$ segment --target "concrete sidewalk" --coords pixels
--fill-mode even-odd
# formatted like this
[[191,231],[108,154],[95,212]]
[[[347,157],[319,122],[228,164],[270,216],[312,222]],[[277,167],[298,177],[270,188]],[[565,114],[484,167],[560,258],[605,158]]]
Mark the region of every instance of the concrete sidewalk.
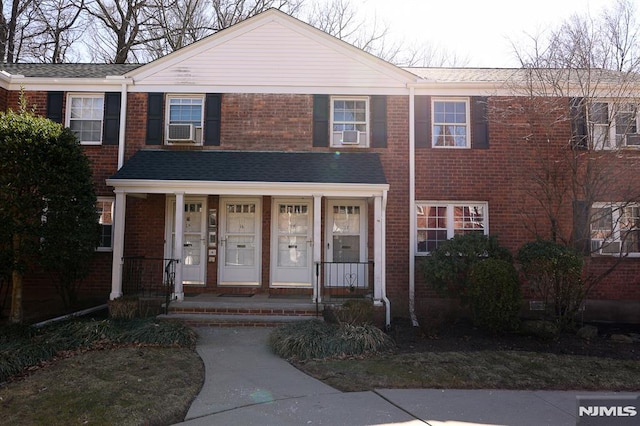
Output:
[[576,425],[577,395],[597,396],[612,395],[605,393],[537,391],[468,390],[436,390],[432,389],[398,390],[385,389],[365,392],[343,393],[303,373],[272,353],[266,345],[271,328],[203,328],[197,328],[199,337],[197,349],[206,367],[205,383],[199,395],[193,402],[182,425],[369,425],[400,424],[404,426],[425,425]]

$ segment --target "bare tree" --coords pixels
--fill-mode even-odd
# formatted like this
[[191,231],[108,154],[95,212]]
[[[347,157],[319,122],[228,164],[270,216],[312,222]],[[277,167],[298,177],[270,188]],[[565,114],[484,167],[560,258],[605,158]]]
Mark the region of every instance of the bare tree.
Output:
[[0,0],[0,62],[6,62],[11,63],[18,62],[18,56],[16,53],[16,40],[20,41],[27,36],[27,28],[29,24],[29,19],[25,19],[25,14],[32,5],[32,0],[12,0],[10,1]]
[[199,40],[211,34],[213,30],[213,10],[209,1],[205,0],[151,0],[150,5],[152,19],[149,24],[149,30],[150,39],[147,43],[147,52],[150,60],[154,60]]
[[218,31],[229,27],[239,22],[256,15],[271,8],[278,9],[292,16],[296,16],[299,12],[303,4],[304,0],[211,0],[214,12],[213,30]]
[[77,24],[85,1],[81,0],[77,5],[66,0],[42,0],[34,3],[31,20],[33,28],[31,37],[27,40],[23,37],[23,54],[34,62],[53,63],[61,63],[71,59],[66,56],[68,52],[81,35],[81,26]]
[[[640,187],[629,171],[640,168],[640,160],[629,147],[640,145],[640,128],[638,124],[638,91],[640,83],[633,45],[637,31],[629,19],[629,2],[619,1],[616,8],[594,19],[589,16],[573,16],[546,38],[532,37],[530,51],[518,54],[523,68],[515,72],[509,88],[516,96],[501,98],[490,107],[492,118],[505,124],[513,122],[511,135],[520,145],[528,161],[521,183],[526,192],[520,211],[533,239],[549,239],[578,249],[584,254],[585,274],[582,283],[584,290],[576,293],[585,299],[593,288],[615,270],[629,251],[640,251],[640,223],[637,204],[640,200]],[[598,267],[593,267],[596,253],[614,255],[607,262],[598,261]],[[564,140],[560,136],[568,127],[572,131]]]
[[149,0],[88,0],[85,4],[84,9],[88,15],[88,19],[92,20],[94,25],[93,37],[92,52],[95,58],[106,62],[123,63],[136,60],[136,49],[140,49],[150,41],[146,34],[146,27],[151,19],[149,11]]

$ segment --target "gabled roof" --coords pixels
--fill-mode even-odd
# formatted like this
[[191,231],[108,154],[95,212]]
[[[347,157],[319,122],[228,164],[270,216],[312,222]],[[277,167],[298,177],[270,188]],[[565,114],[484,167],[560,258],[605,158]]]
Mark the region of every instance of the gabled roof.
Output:
[[142,150],[135,153],[110,180],[117,185],[117,181],[166,181],[296,183],[333,184],[387,184],[378,153],[289,152],[227,151],[210,150],[198,151]]

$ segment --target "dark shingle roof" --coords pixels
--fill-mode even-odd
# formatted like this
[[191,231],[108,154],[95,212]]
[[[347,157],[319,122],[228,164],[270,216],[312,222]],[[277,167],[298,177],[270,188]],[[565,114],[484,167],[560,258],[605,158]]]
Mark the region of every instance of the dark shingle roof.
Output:
[[11,64],[5,63],[0,63],[0,69],[12,75],[22,75],[26,77],[67,78],[104,78],[107,76],[116,76],[123,75],[134,70],[143,65],[139,64],[57,64],[23,63]]
[[209,150],[202,151],[140,150],[111,178],[118,180],[172,180],[195,181],[223,181],[291,183],[298,182],[309,183],[380,184],[387,184],[378,154],[374,153],[286,152],[222,151]]

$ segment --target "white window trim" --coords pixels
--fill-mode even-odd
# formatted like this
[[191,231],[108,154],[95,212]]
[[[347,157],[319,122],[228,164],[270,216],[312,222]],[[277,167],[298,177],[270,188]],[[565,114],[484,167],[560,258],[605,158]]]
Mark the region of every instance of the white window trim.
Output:
[[[362,148],[366,148],[370,146],[370,136],[371,118],[370,109],[371,105],[369,96],[330,96],[330,121],[329,125],[330,139],[330,143],[331,147],[341,147]],[[334,133],[333,129],[334,123],[334,107],[335,101],[365,101],[366,105],[366,129],[364,133],[366,134],[366,141],[362,144],[344,144],[334,139]]]
[[[592,204],[592,209],[611,208],[612,222],[611,224],[612,228],[611,236],[605,239],[607,244],[618,243],[622,243],[621,239],[620,218],[620,210],[624,207],[640,207],[640,204],[636,203],[599,202],[597,202]],[[618,253],[603,253],[595,251],[591,245],[592,256],[608,256],[617,257],[621,256],[628,257],[640,258],[640,252]],[[592,231],[590,225],[590,242],[601,240],[600,239],[592,238]]]
[[[432,97],[431,102],[431,111],[430,124],[431,128],[430,131],[431,139],[430,143],[432,148],[443,149],[471,149],[471,136],[470,132],[471,128],[470,113],[470,98],[466,97]],[[464,102],[466,107],[465,109],[466,131],[466,146],[437,146],[434,142],[434,127],[436,123],[434,119],[435,111],[435,102]]]
[[[484,235],[489,235],[489,206],[487,201],[416,201],[413,209],[417,210],[418,206],[428,207],[437,206],[446,206],[447,210],[447,239],[451,239],[455,236],[454,219],[454,207],[459,206],[478,205],[482,205],[484,209],[483,227],[484,231]],[[416,211],[415,220],[415,230],[416,234],[415,237],[414,256],[429,256],[430,252],[419,251],[418,246],[419,242],[417,236],[418,232],[425,229],[418,226],[418,216]]]
[[[620,105],[633,104],[633,102],[615,102],[605,99],[597,99],[590,104],[599,104],[597,103],[607,104],[608,120],[606,124],[598,124],[592,121],[591,117],[588,117],[589,132],[592,132],[596,126],[607,127],[608,139],[608,145],[600,146],[596,145],[593,133],[590,135],[594,150],[606,150],[629,149],[640,149],[640,145],[629,145],[625,144],[618,146],[617,143],[617,133],[616,118],[614,112],[616,106]],[[635,118],[637,131],[635,134],[640,134],[640,105],[638,105],[638,111]]]
[[[206,112],[205,107],[206,103],[204,94],[186,94],[172,93],[166,95],[165,101],[166,105],[165,110],[165,119],[164,124],[163,139],[166,145],[189,145],[202,146],[204,138],[204,121]],[[196,126],[195,133],[195,140],[191,142],[185,141],[172,141],[168,140],[168,127],[170,124],[170,103],[171,99],[200,99],[202,106],[202,113],[200,119],[200,126]],[[198,134],[198,129],[199,131],[199,137]]]
[[65,117],[65,127],[70,128],[71,120],[71,98],[101,98],[103,101],[103,107],[101,119],[100,141],[80,141],[80,145],[91,145],[95,146],[103,144],[104,132],[104,121],[105,99],[104,93],[88,92],[87,93],[81,92],[73,92],[67,94],[66,98]]
[[96,247],[96,251],[101,252],[113,252],[114,223],[115,218],[114,216],[115,208],[115,197],[97,197],[97,202],[111,202],[111,216],[112,220],[111,227],[111,247],[106,247],[100,246]]

